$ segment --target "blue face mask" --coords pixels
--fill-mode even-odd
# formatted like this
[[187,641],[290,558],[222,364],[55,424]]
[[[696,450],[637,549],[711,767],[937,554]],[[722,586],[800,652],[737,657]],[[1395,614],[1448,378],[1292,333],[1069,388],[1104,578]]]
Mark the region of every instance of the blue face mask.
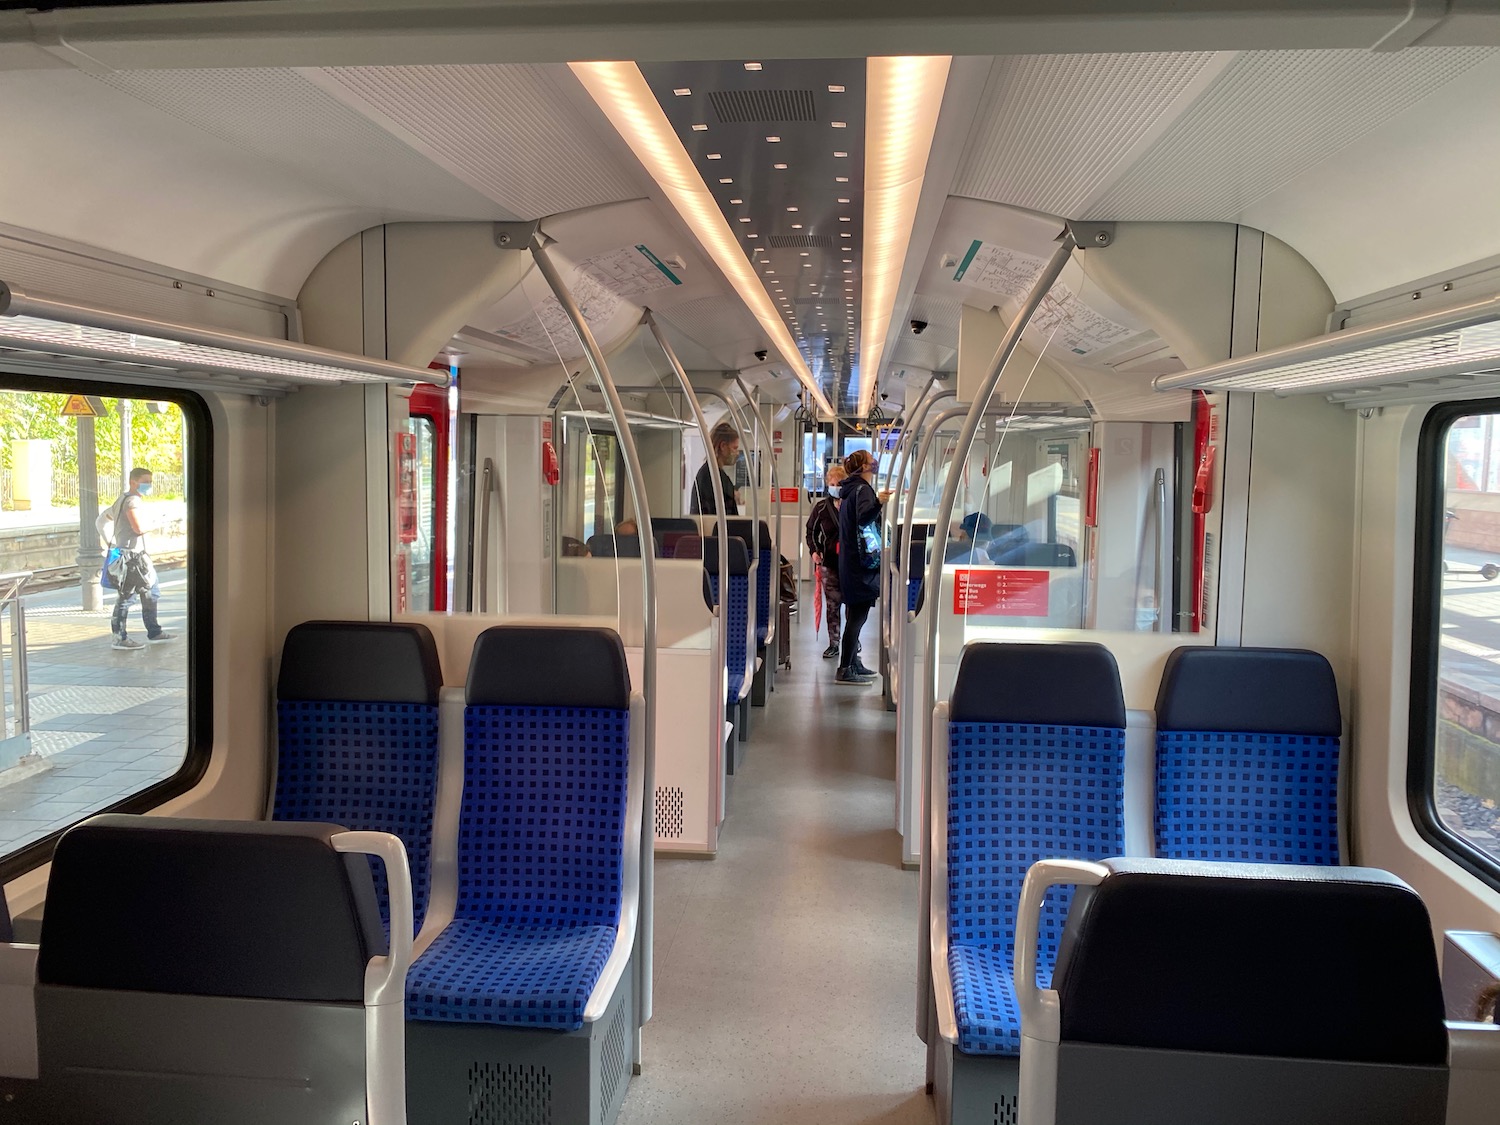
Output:
[[147,481],[141,483],[137,486],[137,490],[140,495],[148,495],[152,490],[152,482]]
[[833,498],[838,498],[840,495],[841,485],[837,484],[833,484],[827,486],[827,495]]

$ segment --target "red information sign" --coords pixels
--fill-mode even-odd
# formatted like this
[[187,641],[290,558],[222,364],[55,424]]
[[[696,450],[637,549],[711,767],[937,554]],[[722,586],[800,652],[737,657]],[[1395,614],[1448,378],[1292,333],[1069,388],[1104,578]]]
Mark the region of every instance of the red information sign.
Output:
[[786,504],[797,504],[800,497],[800,490],[795,487],[782,487],[779,491],[779,502]]
[[1015,616],[1044,617],[1048,614],[1049,598],[1049,573],[1041,570],[957,569],[954,590],[954,613],[984,616]]

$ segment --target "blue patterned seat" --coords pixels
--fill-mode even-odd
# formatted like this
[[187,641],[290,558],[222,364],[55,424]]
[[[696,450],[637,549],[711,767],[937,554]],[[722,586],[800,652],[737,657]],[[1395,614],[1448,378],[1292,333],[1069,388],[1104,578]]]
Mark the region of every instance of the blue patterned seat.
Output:
[[1325,657],[1306,650],[1184,647],[1169,656],[1158,693],[1155,825],[1156,855],[1165,858],[1330,865],[1339,863],[1338,789],[1341,719],[1335,677]]
[[[749,590],[748,553],[742,540],[730,536],[727,563],[729,587],[723,600],[722,627],[725,631],[726,668],[728,677],[727,704],[732,707],[738,704],[747,687]],[[715,538],[702,541],[705,571],[708,576],[710,592],[715,603],[720,603],[717,546]]]
[[[277,764],[272,820],[335,823],[350,829],[392,832],[406,847],[413,886],[415,927],[421,929],[430,893],[432,838],[438,751],[438,702],[441,674],[435,642],[424,625],[317,621],[294,626],[284,644],[277,691]],[[372,859],[371,864],[382,920],[389,926],[388,891],[384,867]]]
[[503,626],[485,631],[476,642],[466,690],[464,788],[459,821],[456,906],[453,919],[414,964],[407,978],[407,1016],[420,1021],[481,1023],[572,1030],[582,1027],[584,1010],[617,940],[622,905],[629,768],[629,683],[623,647],[612,630]]
[[[763,520],[757,522],[741,518],[730,518],[726,521],[729,537],[742,539],[748,551],[757,555],[758,563],[755,597],[756,643],[761,650],[766,646],[772,621],[771,603],[772,584],[777,578],[769,523]],[[732,692],[730,698],[738,698]]]
[[[1098,644],[973,644],[965,650],[950,706],[947,811],[948,964],[959,1031],[958,1047],[967,1054],[1018,1055],[1020,1026],[1011,979],[1017,907],[1026,871],[1043,858],[1099,859],[1123,852],[1124,703],[1114,658]],[[1049,981],[1072,890],[1051,891],[1042,913],[1037,980]]]

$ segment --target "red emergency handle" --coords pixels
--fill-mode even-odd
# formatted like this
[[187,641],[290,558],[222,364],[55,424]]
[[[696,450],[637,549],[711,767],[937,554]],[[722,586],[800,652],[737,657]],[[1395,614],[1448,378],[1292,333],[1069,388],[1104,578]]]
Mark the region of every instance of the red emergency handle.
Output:
[[1197,515],[1204,515],[1209,511],[1212,505],[1213,478],[1217,447],[1210,443],[1203,450],[1196,472],[1192,495],[1192,512]]
[[542,472],[545,483],[555,487],[560,482],[560,465],[552,440],[544,440],[542,444]]

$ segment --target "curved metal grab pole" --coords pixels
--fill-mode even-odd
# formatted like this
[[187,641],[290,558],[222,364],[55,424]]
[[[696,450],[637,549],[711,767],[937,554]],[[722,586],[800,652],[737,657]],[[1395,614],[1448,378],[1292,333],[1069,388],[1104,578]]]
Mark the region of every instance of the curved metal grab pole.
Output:
[[[736,375],[735,380],[749,407],[749,413],[753,420],[752,429],[758,429],[759,435],[757,450],[764,448],[769,449],[770,479],[772,494],[779,496],[779,477],[775,461],[775,443],[760,413],[759,406],[741,376]],[[780,517],[774,517],[774,527],[771,546],[773,555],[772,566],[773,573],[768,579],[770,586],[770,611],[772,619],[767,625],[768,635],[774,631],[779,623],[780,591],[779,571],[780,547]],[[757,540],[759,533],[759,522],[757,519],[756,532]],[[774,678],[774,658],[771,674]],[[767,443],[763,448],[759,441]]]
[[[909,565],[917,495],[917,487],[907,489],[904,499],[904,508],[899,526],[902,530],[904,548],[893,564],[896,568],[895,591],[903,591],[910,577]],[[967,407],[957,407],[941,413],[923,436],[921,445],[912,463],[913,468],[918,480],[938,434],[944,423],[967,413]],[[937,541],[935,524],[933,542]]]
[[[903,420],[902,431],[892,452],[892,456],[887,464],[885,479],[881,487],[889,489],[896,458],[900,457],[908,444],[911,427]],[[937,372],[933,372],[920,392],[910,404],[910,410],[904,403],[902,413],[905,419],[914,417],[917,409],[929,395],[938,378]]]
[[[982,418],[1001,374],[1020,341],[1022,334],[1078,245],[1071,229],[1064,229],[1059,246],[1040,273],[991,360],[986,377],[978,387],[959,436],[942,495],[936,527],[946,529],[950,523],[963,474],[954,470],[968,458]],[[929,1037],[929,996],[932,986],[929,952],[929,914],[932,889],[930,856],[923,850],[919,880],[917,1032],[925,1043]],[[922,679],[918,713],[922,736],[922,778],[930,777],[932,745],[931,718],[941,662],[937,647],[941,607],[934,600],[934,611],[929,616],[927,635],[927,674]],[[926,596],[930,599],[940,598],[944,553],[934,551],[927,567]],[[930,804],[939,797],[929,791],[923,803],[922,838],[930,831]]]
[[[752,593],[757,587],[759,562],[759,528],[757,490],[752,479],[751,501],[752,538],[754,549],[749,562],[749,586]],[[729,396],[720,391],[705,389],[702,394],[719,400],[726,406],[727,416],[736,433],[743,450],[748,444],[745,438],[747,427],[739,410]],[[747,674],[753,674],[753,655],[756,649],[755,624],[755,613],[747,613]]]
[[642,539],[643,630],[642,687],[645,733],[644,764],[637,957],[639,1024],[650,1019],[652,1006],[654,920],[652,907],[654,890],[654,838],[656,658],[656,594],[654,538],[650,538],[650,512],[643,474],[625,410],[603,356],[584,317],[545,250],[538,231],[529,245],[534,259],[582,342],[588,362],[604,393],[624,459],[638,526],[647,529]]
[[[942,390],[928,398],[920,401],[914,411],[909,432],[915,435],[920,432],[923,423],[932,406],[944,398],[957,398],[955,390]],[[883,654],[889,651],[893,617],[893,606],[884,605],[879,616],[881,631],[880,636]],[[900,455],[900,468],[895,478],[895,489],[898,494],[902,491],[901,486],[911,459],[911,453],[917,442],[914,435],[912,440],[907,442]],[[882,557],[882,590],[889,589],[891,575],[890,564],[887,551]],[[896,505],[887,504],[887,508],[891,513],[892,532],[891,545],[895,549]],[[888,478],[886,487],[891,487],[891,482]]]
[[[726,652],[727,638],[724,627],[723,599],[727,591],[727,521],[721,475],[715,459],[714,471],[710,473],[712,494],[715,502],[716,523],[719,539],[717,566],[719,579],[718,594],[711,612],[720,621],[720,627],[714,630],[713,666],[723,674],[727,664]],[[710,429],[700,403],[676,354],[655,320],[648,307],[644,312],[643,321],[664,353],[692,409],[709,458],[714,458]],[[722,757],[724,737],[722,724],[714,731],[717,744]],[[722,760],[715,776],[715,787],[724,786]],[[727,695],[727,685],[721,677],[721,697]],[[714,795],[716,809],[718,793]]]

